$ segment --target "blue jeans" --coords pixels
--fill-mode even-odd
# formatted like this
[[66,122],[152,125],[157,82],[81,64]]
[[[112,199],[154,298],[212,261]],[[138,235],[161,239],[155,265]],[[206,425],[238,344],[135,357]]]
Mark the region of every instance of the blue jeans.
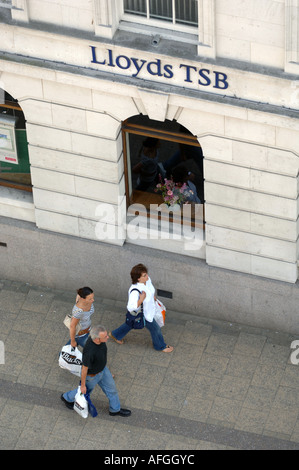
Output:
[[[154,349],[160,351],[166,348],[167,346],[162,335],[160,327],[154,319],[151,323],[146,320],[145,321],[145,326],[149,331],[150,332]],[[111,332],[114,337],[118,340],[122,340],[127,333],[132,329],[126,322],[119,327]]]
[[[104,371],[97,373],[94,377],[87,375],[86,380],[86,385],[87,391],[90,395],[96,385],[100,387],[107,397],[109,401],[109,411],[114,412],[118,412],[120,409],[120,402],[118,394],[114,380],[110,371],[107,366],[102,370]],[[63,397],[69,402],[74,402],[76,394],[78,389],[77,388],[73,390],[65,393],[64,392]]]

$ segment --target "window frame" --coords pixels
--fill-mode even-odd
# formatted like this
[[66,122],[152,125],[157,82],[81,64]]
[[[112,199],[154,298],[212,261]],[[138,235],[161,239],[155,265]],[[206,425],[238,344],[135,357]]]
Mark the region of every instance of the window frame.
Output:
[[285,42],[285,72],[298,74],[299,70],[299,23],[298,25],[299,17],[299,0],[286,0],[285,13],[285,19],[286,23],[285,34],[286,35]]
[[[124,167],[125,186],[126,196],[126,202],[128,214],[130,206],[136,204],[140,204],[145,206],[146,212],[139,214],[147,217],[151,217],[147,203],[152,204],[163,204],[162,196],[151,193],[144,193],[151,195],[148,197],[140,197],[139,193],[136,197],[134,191],[130,182],[131,174],[128,173],[132,171],[130,162],[128,162],[128,135],[133,134],[148,137],[152,137],[181,144],[191,145],[197,147],[202,147],[195,136],[186,134],[182,136],[182,133],[155,129],[147,126],[130,123],[126,120],[122,122],[122,139],[123,145]],[[199,205],[203,207],[202,222],[194,221],[194,209],[192,209],[191,222],[191,227],[200,227],[204,232],[205,228],[205,205],[204,202]],[[183,220],[183,216],[182,212],[178,215],[174,214],[170,211],[169,218],[170,222],[182,224]],[[162,219],[163,215],[157,215],[158,220]],[[152,202],[148,200],[152,198]]]
[[147,13],[146,17],[141,15],[135,14],[137,15],[125,13],[124,8],[124,0],[122,0],[122,11],[121,20],[130,23],[141,25],[145,25],[150,26],[155,28],[166,29],[178,32],[189,34],[198,34],[199,17],[199,13],[200,9],[199,0],[195,0],[198,2],[198,11],[197,26],[190,26],[178,23],[175,22],[175,0],[172,0],[173,4],[173,17],[172,21],[167,21],[159,20],[154,18],[150,18],[149,13],[149,0],[146,0]]
[[115,0],[117,6],[118,18],[118,24],[117,28],[124,31],[135,32],[139,34],[158,35],[169,40],[174,41],[182,42],[195,45],[197,49],[197,55],[215,59],[217,55],[216,46],[216,0],[198,0],[198,28],[187,26],[180,31],[178,28],[174,28],[173,25],[166,22],[151,20],[147,22],[141,23],[140,16],[129,15],[124,13],[124,0]]

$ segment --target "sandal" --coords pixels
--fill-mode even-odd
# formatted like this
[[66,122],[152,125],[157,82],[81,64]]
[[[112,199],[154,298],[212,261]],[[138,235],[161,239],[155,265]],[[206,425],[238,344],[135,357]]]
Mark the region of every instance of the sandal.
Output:
[[172,352],[174,348],[171,346],[167,345],[165,349],[161,350],[166,353]]
[[111,332],[110,333],[109,331],[108,336],[112,339],[117,343],[121,345],[125,343],[124,342],[123,340],[118,340],[113,336]]

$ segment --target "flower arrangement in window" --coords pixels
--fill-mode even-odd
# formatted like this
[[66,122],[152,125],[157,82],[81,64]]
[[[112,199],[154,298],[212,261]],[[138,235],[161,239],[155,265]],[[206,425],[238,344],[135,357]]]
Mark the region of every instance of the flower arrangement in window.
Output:
[[187,203],[190,197],[190,189],[186,183],[181,184],[177,183],[170,179],[165,179],[163,180],[160,176],[160,183],[156,185],[156,187],[154,191],[161,194],[165,203],[169,206],[172,207],[179,205],[179,206],[185,203]]

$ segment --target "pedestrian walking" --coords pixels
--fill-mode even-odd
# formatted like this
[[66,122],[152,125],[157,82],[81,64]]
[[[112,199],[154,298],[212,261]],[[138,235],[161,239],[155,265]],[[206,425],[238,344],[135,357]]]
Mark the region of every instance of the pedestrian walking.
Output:
[[[72,317],[70,325],[70,339],[66,345],[71,344],[71,346],[75,348],[78,345],[83,348],[88,338],[91,326],[91,317],[94,312],[94,295],[93,290],[89,287],[84,287],[77,290],[76,302],[72,310]],[[78,333],[75,332],[80,322],[80,327]]]
[[[109,414],[112,416],[119,415],[125,417],[132,415],[130,410],[121,408],[118,392],[114,380],[110,371],[107,366],[107,346],[106,344],[109,337],[106,328],[100,325],[98,325],[91,328],[89,337],[83,349],[81,379],[81,392],[84,394],[91,394],[96,385],[100,387],[107,397],[109,401]],[[61,395],[61,399],[69,409],[73,409],[76,394],[78,389],[77,388]]]
[[[138,264],[132,268],[131,273],[132,284],[129,288],[127,310],[130,313],[136,313],[143,309],[144,325],[150,332],[154,349],[168,353],[173,351],[173,347],[166,344],[163,337],[160,327],[154,318],[156,310],[155,303],[155,289],[148,274],[147,267],[142,264]],[[109,333],[110,338],[120,344],[124,343],[123,339],[126,335],[134,327],[126,321],[121,326]]]

